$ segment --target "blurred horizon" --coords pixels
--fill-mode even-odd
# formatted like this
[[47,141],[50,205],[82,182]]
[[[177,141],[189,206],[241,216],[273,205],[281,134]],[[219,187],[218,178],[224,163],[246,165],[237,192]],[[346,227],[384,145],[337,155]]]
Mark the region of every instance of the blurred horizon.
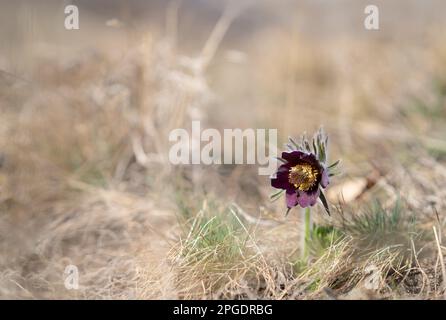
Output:
[[[101,0],[91,1],[66,1],[48,0],[36,2],[21,0],[12,2],[4,0],[0,2],[3,9],[0,13],[2,24],[0,35],[4,40],[0,45],[0,49],[14,68],[20,68],[21,45],[38,52],[39,45],[46,45],[56,50],[66,46],[72,49],[76,47],[100,48],[100,45],[115,38],[121,42],[133,34],[138,35],[148,30],[166,36],[166,17],[169,5],[178,4],[178,43],[180,50],[192,55],[196,55],[207,38],[215,23],[227,7],[246,7],[231,25],[222,43],[223,47],[244,50],[253,36],[269,28],[295,30],[304,37],[313,38],[317,41],[329,41],[333,37],[355,37],[367,39],[378,37],[385,41],[409,41],[415,43],[427,35],[431,28],[442,26],[446,4],[438,0],[418,1],[420,0],[376,1],[370,4],[377,5],[380,10],[380,32],[367,31],[362,25],[365,17],[364,10],[370,1],[341,0],[337,1],[313,0],[282,1],[279,5],[269,0],[257,1],[245,0],[240,2],[232,1],[195,0],[173,1],[154,0],[150,1],[132,0],[126,2]],[[80,30],[65,30],[63,23],[65,16],[63,9],[69,2],[77,5],[80,12]],[[123,25],[118,28],[105,25],[111,20],[119,21]]]

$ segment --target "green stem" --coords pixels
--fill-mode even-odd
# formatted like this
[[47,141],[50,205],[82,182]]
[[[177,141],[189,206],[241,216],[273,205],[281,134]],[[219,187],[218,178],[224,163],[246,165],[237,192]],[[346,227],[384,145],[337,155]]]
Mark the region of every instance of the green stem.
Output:
[[308,262],[309,255],[309,251],[308,244],[310,240],[311,236],[311,211],[310,207],[306,207],[305,210],[304,235],[303,244],[302,257],[305,262]]

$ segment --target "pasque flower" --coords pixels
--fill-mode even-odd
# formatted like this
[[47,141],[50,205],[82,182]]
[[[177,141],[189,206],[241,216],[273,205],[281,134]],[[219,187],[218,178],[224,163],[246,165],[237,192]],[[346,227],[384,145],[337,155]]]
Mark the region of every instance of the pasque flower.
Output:
[[271,179],[271,185],[276,188],[286,190],[286,203],[289,208],[299,205],[304,208],[315,205],[320,195],[319,186],[326,188],[329,183],[329,179],[327,171],[319,162],[313,153],[307,153],[298,150],[282,153],[282,159],[288,161],[281,165],[278,170],[275,178]]
[[[292,138],[287,146],[289,150],[282,153],[281,158],[277,158],[282,162],[275,175],[271,179],[271,183],[272,187],[286,191],[286,202],[288,209],[298,205],[303,208],[314,206],[319,198],[329,214],[328,205],[322,190],[328,186],[329,182],[329,177],[334,174],[328,172],[337,165],[339,161],[327,167],[326,162],[327,157],[326,150],[328,139],[321,128],[312,140],[312,149],[307,138],[303,136],[299,145]],[[281,191],[275,195],[282,195]]]

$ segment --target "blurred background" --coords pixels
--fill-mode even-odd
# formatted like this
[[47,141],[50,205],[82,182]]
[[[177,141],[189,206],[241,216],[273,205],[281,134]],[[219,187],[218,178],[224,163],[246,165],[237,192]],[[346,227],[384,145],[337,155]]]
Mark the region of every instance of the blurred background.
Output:
[[[291,281],[296,294],[296,272],[289,269],[299,235],[299,210],[286,218],[284,201],[270,203],[269,177],[258,176],[255,165],[173,166],[168,162],[169,132],[176,128],[190,129],[192,120],[201,120],[203,128],[277,128],[280,147],[288,139],[324,127],[330,138],[330,160],[342,159],[342,174],[334,179],[327,195],[332,204],[356,214],[372,200],[380,199],[385,209],[399,199],[405,202],[405,216],[417,215],[421,228],[429,229],[438,221],[444,228],[446,161],[446,19],[446,2],[439,0],[401,0],[387,1],[329,0],[283,1],[149,0],[10,1],[0,0],[0,298],[103,298],[124,299],[269,297],[284,298],[283,291]],[[200,269],[202,258],[191,265],[179,261],[198,217],[228,215],[227,206],[236,207],[238,216],[262,257],[262,285],[251,285],[246,268],[237,267],[237,291],[231,283],[228,271]],[[64,269],[71,263],[79,268],[80,289],[68,291],[64,286]],[[370,4],[378,5],[380,30],[364,29],[365,7]],[[79,30],[64,29],[65,7],[71,3],[79,7]],[[426,294],[420,282],[408,286]],[[314,209],[316,220],[323,215],[323,208]],[[351,284],[338,290],[343,294],[352,290]],[[433,268],[432,258],[426,258],[426,268]],[[218,238],[215,251],[227,240]]]

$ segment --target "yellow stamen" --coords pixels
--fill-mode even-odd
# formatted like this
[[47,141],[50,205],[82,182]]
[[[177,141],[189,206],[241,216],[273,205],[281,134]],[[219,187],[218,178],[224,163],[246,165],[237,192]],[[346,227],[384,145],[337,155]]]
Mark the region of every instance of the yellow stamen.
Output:
[[290,169],[288,178],[290,183],[292,184],[298,189],[302,191],[307,191],[315,185],[319,173],[317,169],[311,166],[310,164],[305,163],[301,164],[295,166]]

